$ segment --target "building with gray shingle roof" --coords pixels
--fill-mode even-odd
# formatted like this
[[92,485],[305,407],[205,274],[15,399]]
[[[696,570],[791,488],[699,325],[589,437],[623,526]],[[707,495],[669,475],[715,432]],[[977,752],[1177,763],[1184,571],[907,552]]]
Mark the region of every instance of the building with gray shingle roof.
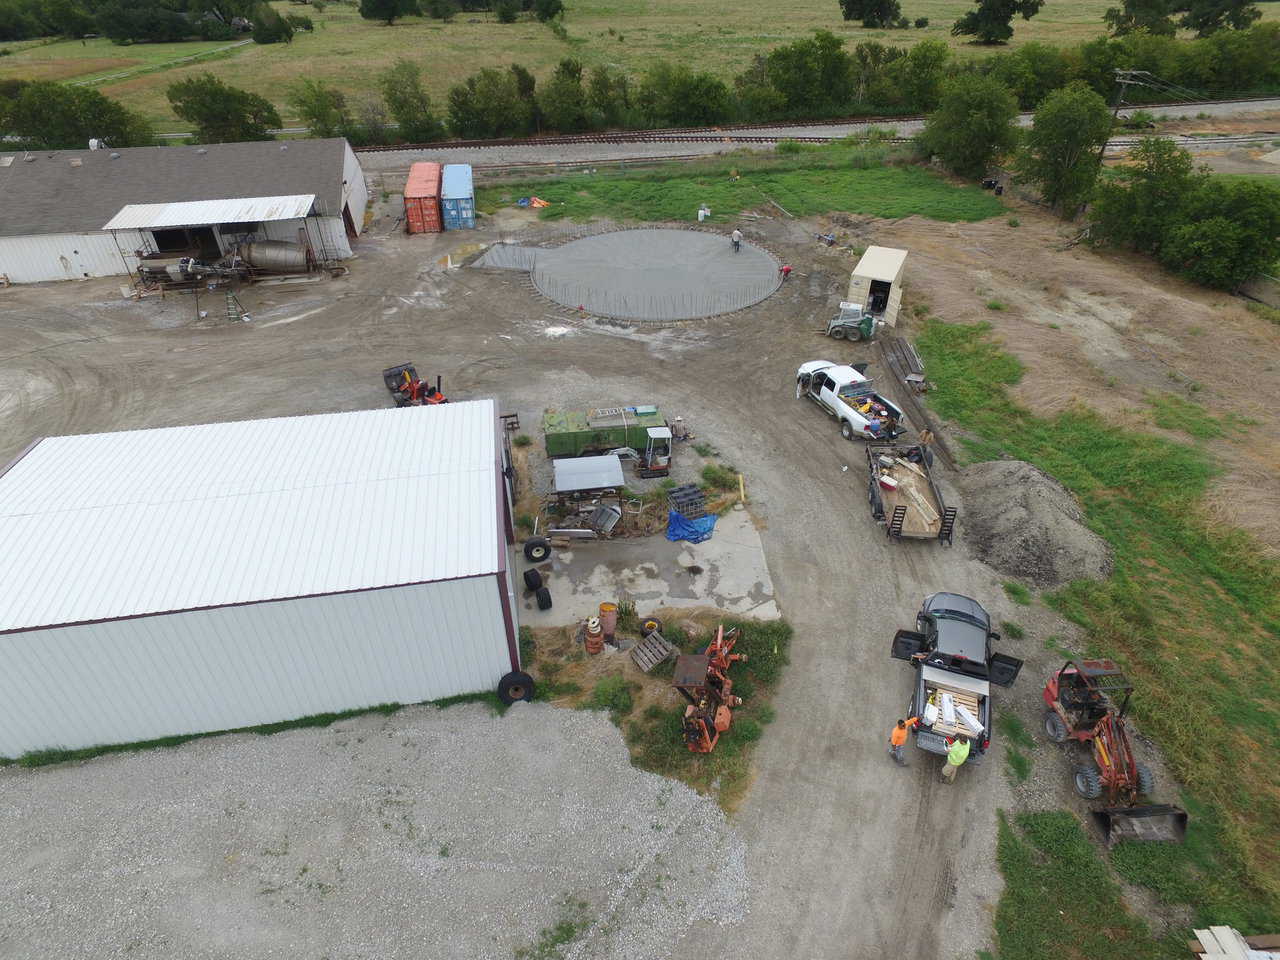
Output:
[[[345,139],[330,139],[86,150],[0,151],[0,274],[16,283],[125,274],[135,269],[138,253],[189,253],[214,260],[242,239],[286,240],[307,244],[318,261],[350,257],[351,243],[362,229],[368,191],[358,160]],[[209,201],[243,201],[226,205],[225,211],[266,211],[282,208],[272,201],[290,197],[292,211],[308,196],[314,197],[306,217],[225,222],[173,223],[188,208],[192,218],[207,221],[217,216],[221,205]],[[130,229],[106,230],[106,225],[131,206]],[[160,204],[170,204],[167,220],[157,218]],[[155,214],[155,229],[146,227],[148,213]]]

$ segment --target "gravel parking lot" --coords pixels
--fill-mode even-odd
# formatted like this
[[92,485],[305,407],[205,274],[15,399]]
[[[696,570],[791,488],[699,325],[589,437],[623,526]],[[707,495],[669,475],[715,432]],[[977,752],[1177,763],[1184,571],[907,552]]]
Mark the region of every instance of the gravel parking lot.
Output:
[[631,768],[620,734],[605,715],[520,704],[499,719],[484,706],[420,707],[271,736],[231,735],[144,753],[32,771],[10,769],[0,774],[0,805],[9,824],[0,869],[0,955],[9,958],[422,958],[508,958],[543,942],[541,930],[567,922],[565,958],[663,958],[696,916],[740,920],[746,893],[744,846],[713,801],[674,781]]

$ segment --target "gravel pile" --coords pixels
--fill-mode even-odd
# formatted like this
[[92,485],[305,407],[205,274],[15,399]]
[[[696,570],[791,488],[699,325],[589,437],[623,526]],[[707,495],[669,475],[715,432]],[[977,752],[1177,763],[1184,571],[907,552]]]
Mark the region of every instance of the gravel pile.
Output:
[[0,772],[0,809],[5,810],[5,857],[0,860],[0,953],[7,957],[254,958],[509,958],[561,920],[577,920],[574,938],[562,948],[565,958],[660,958],[709,905],[728,922],[742,915],[746,884],[744,847],[715,804],[679,783],[631,768],[620,734],[604,715],[521,704],[499,719],[477,704],[441,710],[423,707],[267,737],[240,735],[60,768]]
[[1061,484],[1029,463],[1018,461],[995,461],[972,465],[961,472],[960,482],[964,492],[964,506],[959,518],[963,538],[983,561],[1002,573],[1022,578],[1045,588],[1056,587],[1078,578],[1106,579],[1113,569],[1113,556],[1108,544],[1084,525],[1084,517],[1072,496]]

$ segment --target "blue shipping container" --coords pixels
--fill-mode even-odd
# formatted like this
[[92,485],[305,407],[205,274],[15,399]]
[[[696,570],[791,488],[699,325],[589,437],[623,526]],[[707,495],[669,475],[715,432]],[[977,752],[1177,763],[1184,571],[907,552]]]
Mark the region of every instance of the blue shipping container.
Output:
[[472,167],[468,164],[448,164],[443,167],[441,193],[441,208],[444,230],[475,228],[475,211]]

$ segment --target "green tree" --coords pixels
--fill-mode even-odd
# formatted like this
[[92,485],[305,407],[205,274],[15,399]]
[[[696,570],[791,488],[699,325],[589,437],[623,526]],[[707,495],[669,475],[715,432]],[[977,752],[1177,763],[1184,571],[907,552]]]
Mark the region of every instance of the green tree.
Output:
[[460,9],[459,4],[454,0],[425,0],[422,6],[424,12],[433,19],[450,22]]
[[95,30],[94,18],[85,6],[75,0],[46,0],[44,7],[44,19],[57,33],[70,38],[79,38]]
[[401,59],[379,77],[379,88],[390,115],[397,125],[400,138],[411,143],[423,143],[441,139],[444,135],[443,126],[434,114],[430,97],[423,86],[420,68],[409,60]]
[[148,122],[115,101],[90,88],[69,86],[47,81],[33,81],[9,87],[11,95],[0,104],[0,134],[13,138],[12,148],[37,150],[86,148],[91,137],[101,139],[116,147],[142,146],[154,143],[154,134]]
[[497,19],[501,23],[513,23],[517,21],[520,13],[520,7],[519,0],[497,0],[494,8]]
[[745,120],[764,120],[783,116],[787,111],[785,96],[772,85],[769,80],[766,57],[758,54],[753,57],[752,66],[734,78],[734,91],[740,117]]
[[977,0],[977,8],[968,12],[953,24],[952,34],[958,36],[966,35],[973,36],[981,44],[999,44],[1007,42],[1013,35],[1012,21],[1015,15],[1020,15],[1027,20],[1037,14],[1043,5],[1044,0]]
[[595,66],[590,73],[587,86],[587,94],[589,106],[599,117],[599,125],[608,127],[621,125],[630,107],[630,83],[625,74],[605,66]]
[[266,3],[260,3],[254,9],[252,17],[253,26],[252,37],[255,43],[262,44],[269,44],[281,42],[291,43],[294,33],[294,29],[285,19]]
[[359,0],[359,11],[362,18],[370,20],[382,20],[389,26],[393,25],[395,20],[407,16],[419,14],[420,10],[417,0]]
[[564,10],[564,6],[562,0],[534,0],[533,9],[536,18],[540,21],[544,22],[549,21],[563,14]]
[[167,97],[175,114],[195,126],[195,141],[203,143],[237,142],[273,139],[270,130],[281,126],[281,118],[273,105],[263,97],[225,84],[211,74],[207,73],[176,82],[167,88]]
[[953,78],[944,83],[939,107],[927,117],[920,143],[932,154],[939,156],[948,168],[961,175],[976,177],[986,172],[994,159],[1013,149],[1017,141],[1016,121],[1018,110],[1016,98],[1002,83],[990,76],[967,74]]
[[1242,31],[1260,18],[1262,12],[1249,0],[1180,0],[1175,8],[1183,13],[1178,26],[1195,31],[1198,37],[1204,37],[1228,28]]
[[449,125],[458,136],[466,138],[490,138],[521,135],[529,132],[532,122],[532,111],[530,101],[522,96],[513,72],[487,68],[449,89]]
[[1051,91],[1065,85],[1072,68],[1071,58],[1060,48],[1037,42],[1031,42],[1008,54],[998,54],[990,60],[991,74],[1012,90],[1023,108],[1033,108]]
[[1122,6],[1109,8],[1104,15],[1104,19],[1113,35],[1120,36],[1140,30],[1145,30],[1152,35],[1173,36],[1176,30],[1172,17],[1169,0],[1122,0]]
[[899,0],[839,0],[843,18],[847,21],[860,21],[865,28],[888,28],[898,23],[902,18]]
[[663,62],[650,69],[642,79],[636,100],[646,122],[656,126],[682,126],[709,125],[723,122],[732,116],[733,108],[732,99],[727,85],[709,73],[695,73],[686,64],[674,64]]
[[787,109],[797,115],[815,115],[847,106],[852,94],[851,58],[844,52],[841,41],[828,31],[818,30],[812,38],[803,39],[776,48],[768,54],[765,63],[765,73],[768,84],[781,94]]
[[556,68],[551,78],[543,84],[536,97],[542,121],[549,129],[563,133],[579,132],[588,128],[588,99],[582,83],[582,65],[578,60],[564,58]]
[[900,94],[909,108],[923,112],[934,109],[938,104],[941,88],[951,57],[951,52],[944,40],[928,39],[914,45],[905,56],[892,61],[889,72]]
[[1099,182],[1088,213],[1091,224],[1091,238],[1094,242],[1110,244],[1145,252],[1159,252],[1165,237],[1183,220],[1188,203],[1208,184],[1208,167],[1196,168],[1191,154],[1168,139],[1148,136],[1130,151],[1129,162],[1113,171],[1115,176]]
[[850,58],[851,77],[854,97],[857,101],[866,102],[873,84],[882,79],[888,64],[905,55],[904,51],[895,47],[890,47],[877,41],[867,41],[856,44]]
[[1192,196],[1183,213],[1182,222],[1167,232],[1160,246],[1159,257],[1162,263],[1197,283],[1232,291],[1258,274],[1271,269],[1280,258],[1280,191],[1268,183],[1229,181],[1206,183]]
[[319,81],[305,78],[290,91],[287,101],[308,128],[312,137],[327,138],[345,135],[352,123],[345,96],[342,92]]
[[1109,138],[1112,127],[1111,111],[1106,102],[1082,81],[1075,81],[1051,93],[1036,110],[1031,128],[1024,137],[1024,148],[1018,159],[1018,169],[1024,176],[1038,183],[1047,202],[1069,216],[1073,216],[1079,206],[1090,194],[1098,175],[1100,151]]

